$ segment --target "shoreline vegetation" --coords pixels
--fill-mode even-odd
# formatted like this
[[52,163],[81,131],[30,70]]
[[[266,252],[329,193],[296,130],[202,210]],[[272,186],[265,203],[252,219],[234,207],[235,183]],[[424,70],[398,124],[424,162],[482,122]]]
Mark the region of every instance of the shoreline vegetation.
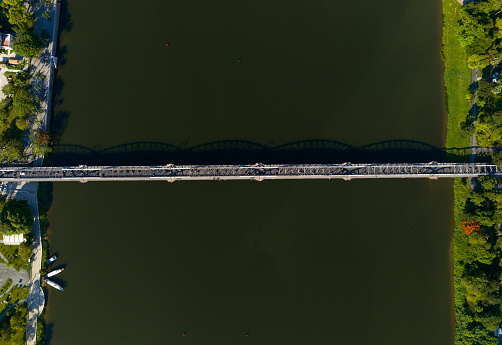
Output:
[[[456,0],[443,0],[443,47],[442,52],[445,68],[446,105],[448,114],[448,122],[446,147],[469,147],[469,136],[476,134],[477,144],[481,146],[502,146],[502,95],[500,88],[500,78],[495,73],[501,70],[502,50],[502,0],[480,0],[464,6],[459,5]],[[495,178],[484,176],[474,181],[464,178],[454,180],[454,216],[455,222],[453,240],[455,318],[456,322],[455,343],[459,345],[494,345],[499,343],[493,332],[501,326],[502,308],[501,290],[502,267],[502,234],[500,226],[502,219],[502,194],[499,181]],[[477,159],[489,160],[498,165],[502,165],[502,155],[499,153]],[[480,78],[475,85],[471,85],[471,71],[478,67]],[[478,112],[477,122],[471,115],[471,103],[476,100]],[[472,93],[477,89],[477,94]]]
[[[11,35],[12,39],[11,49],[1,49],[2,58],[16,57],[2,65],[2,82],[0,98],[0,163],[28,163],[39,164],[44,156],[51,151],[51,134],[47,129],[52,91],[53,69],[52,56],[57,33],[57,20],[52,21],[52,13],[58,18],[58,6],[55,0],[3,0],[0,4],[0,28],[2,33]],[[0,299],[0,344],[24,343],[42,345],[46,343],[44,313],[39,314],[35,321],[28,319],[28,306],[25,301],[29,295],[29,288],[20,286],[9,286],[1,287],[6,292]],[[33,259],[31,246],[33,217],[26,201],[0,199],[0,234],[11,234],[24,233],[29,241],[18,246],[7,246],[2,244],[0,249],[10,260],[9,264],[17,268],[30,268],[29,259]],[[44,274],[48,251],[47,230],[47,212],[44,202],[47,198],[45,183],[39,185],[37,201],[40,205],[39,209],[42,249],[42,266],[39,274]],[[29,330],[35,325],[37,329]]]
[[49,102],[46,84],[47,75],[40,70],[42,65],[50,66],[50,60],[41,53],[50,43],[50,34],[44,29],[40,33],[35,33],[35,26],[42,17],[50,21],[50,11],[54,6],[53,0],[4,0],[0,5],[2,10],[0,30],[4,33],[13,33],[12,50],[9,50],[21,57],[22,61],[15,69],[23,69],[18,72],[12,72],[12,66],[5,64],[9,71],[1,70],[8,82],[1,89],[3,97],[0,101],[0,163],[30,163],[37,157],[50,152],[50,133],[44,130],[40,115],[44,110],[44,105]]

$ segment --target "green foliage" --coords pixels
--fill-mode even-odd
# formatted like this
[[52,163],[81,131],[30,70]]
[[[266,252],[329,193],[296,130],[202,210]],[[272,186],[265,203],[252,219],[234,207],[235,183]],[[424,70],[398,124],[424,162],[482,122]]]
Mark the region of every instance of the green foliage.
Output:
[[33,223],[33,218],[31,210],[28,206],[27,201],[23,200],[8,200],[2,210],[0,214],[0,233],[5,235],[22,234],[27,234],[31,232],[31,228]]
[[460,44],[468,50],[473,67],[487,66],[500,52],[500,48],[498,39],[500,20],[500,0],[480,0],[474,3],[471,3],[461,8],[458,23],[456,30]]
[[53,1],[51,0],[40,0],[40,3],[45,7],[48,9],[50,9],[52,7],[53,3]]
[[487,31],[484,27],[468,10],[462,9],[460,12],[459,24],[456,31],[458,35],[459,40],[462,47],[466,47],[470,46],[474,44],[476,40],[486,40],[488,35]]
[[[496,178],[492,176],[481,176],[477,179],[477,183],[484,189],[482,190],[488,191],[493,190],[498,184],[498,182]],[[478,194],[483,195],[480,193],[475,193]]]
[[35,58],[40,54],[43,44],[42,40],[33,30],[29,30],[18,34],[15,38],[12,44],[13,51],[18,54],[25,57],[31,58]]
[[484,68],[489,65],[490,61],[488,57],[484,55],[474,54],[468,57],[468,67],[472,69],[477,68],[483,69]]
[[51,134],[47,131],[38,131],[30,133],[30,140],[32,144],[32,151],[33,155],[38,156],[43,156],[51,152],[52,150],[50,146],[51,142]]
[[26,118],[26,116],[31,114],[37,111],[38,105],[36,101],[34,96],[29,89],[25,88],[20,88],[22,89],[18,89],[13,98],[13,106],[12,110],[17,117]]
[[[0,252],[9,260],[9,264],[17,270],[24,269],[29,272],[30,270],[30,264],[27,259],[31,257],[31,246],[30,241],[24,243],[19,246],[7,245],[0,244]],[[27,234],[29,235],[25,235],[25,238],[32,238],[31,234]]]
[[42,314],[38,318],[37,324],[36,337],[37,340],[36,345],[44,345],[47,343],[46,342],[45,321]]
[[17,139],[12,139],[6,138],[2,135],[0,138],[0,161],[6,161],[10,163],[16,161],[22,161],[24,156],[24,149],[23,145],[21,141]]
[[11,344],[20,344],[25,342],[26,335],[27,313],[27,307],[26,303],[22,303],[17,305],[9,311],[2,321],[0,325],[0,332],[2,336],[1,340],[4,342],[7,342]]
[[[475,182],[480,186],[475,191],[471,190],[466,179],[456,179],[454,184],[455,196],[454,264],[455,311],[456,315],[456,343],[464,345],[476,345],[495,344],[499,341],[490,333],[501,325],[501,311],[502,301],[500,295],[500,285],[502,270],[501,264],[502,254],[502,234],[498,231],[499,223],[502,219],[502,193],[496,189],[498,185],[497,179],[489,176],[482,176]],[[473,219],[481,223],[480,229],[467,236],[462,230],[461,223]]]
[[42,270],[47,270],[47,265],[45,264],[49,258],[49,252],[50,248],[47,236],[48,218],[47,209],[45,205],[49,203],[47,193],[47,182],[42,182],[38,184],[38,193],[37,193],[39,200],[39,218],[41,235],[42,243]]
[[44,74],[40,71],[39,71],[34,74],[34,78],[40,81],[44,81],[46,79],[46,75]]
[[[8,84],[3,87],[2,91],[6,97],[4,100],[0,101],[0,126],[7,128],[12,124],[21,130],[27,129],[28,124],[28,120],[30,116],[38,111],[38,103],[32,92],[30,82],[31,76],[28,71],[22,71],[12,77]],[[0,140],[0,145],[3,149],[0,152],[0,158],[8,161],[21,160],[23,156],[23,146],[20,140],[22,134],[15,136],[9,135],[17,131],[5,131]]]
[[13,281],[9,278],[7,281],[0,290],[0,296],[4,294],[9,288],[12,285]]
[[23,0],[3,0],[1,4],[0,4],[3,9],[4,16],[9,22],[17,33],[25,32],[33,28],[35,24],[35,18],[34,13],[29,11]]
[[[469,137],[474,128],[471,125],[468,129],[465,125],[470,125],[473,121],[465,121],[469,113],[470,105],[469,101],[465,96],[465,92],[469,89],[471,82],[471,74],[467,64],[467,58],[465,50],[460,44],[455,31],[459,17],[460,7],[456,0],[443,0],[443,42],[442,53],[445,69],[444,75],[446,92],[446,108],[448,116],[448,128],[446,140],[446,147],[465,147],[469,146]],[[456,158],[449,155],[448,160]],[[463,123],[466,131],[462,130]]]
[[494,93],[494,85],[486,80],[480,80],[478,83],[478,101],[479,111],[477,125],[476,124],[477,132],[477,144],[483,146],[497,146],[502,144],[502,95],[500,94]]

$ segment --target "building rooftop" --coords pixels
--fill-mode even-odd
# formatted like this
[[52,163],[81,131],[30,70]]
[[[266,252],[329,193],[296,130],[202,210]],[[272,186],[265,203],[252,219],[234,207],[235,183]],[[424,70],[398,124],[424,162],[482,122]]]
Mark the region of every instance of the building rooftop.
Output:
[[1,34],[1,47],[4,48],[11,48],[12,40],[12,35],[10,34]]
[[19,245],[27,240],[24,239],[24,238],[23,234],[19,234],[17,235],[3,235],[3,243],[6,245]]

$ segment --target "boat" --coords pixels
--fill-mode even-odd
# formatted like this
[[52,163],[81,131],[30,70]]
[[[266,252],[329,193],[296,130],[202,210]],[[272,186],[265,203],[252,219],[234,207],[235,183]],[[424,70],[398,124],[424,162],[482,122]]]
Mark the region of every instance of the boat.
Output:
[[61,291],[65,291],[64,290],[61,285],[58,284],[48,279],[45,279],[46,283],[51,286]]
[[48,265],[55,261],[57,258],[57,257],[58,256],[54,255],[48,260],[47,259],[46,265]]
[[46,275],[46,277],[51,277],[60,273],[65,269],[63,268],[59,269],[58,269],[51,272]]

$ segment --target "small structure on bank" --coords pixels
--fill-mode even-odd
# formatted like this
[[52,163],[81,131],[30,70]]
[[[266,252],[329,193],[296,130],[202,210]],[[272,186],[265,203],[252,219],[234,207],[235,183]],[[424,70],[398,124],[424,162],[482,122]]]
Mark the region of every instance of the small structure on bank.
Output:
[[500,73],[498,72],[494,72],[492,75],[492,82],[498,84],[500,84]]
[[11,50],[12,48],[13,35],[12,34],[8,34],[2,33],[0,35],[1,43],[0,41],[1,45],[0,48],[8,50]]
[[8,62],[10,63],[8,64],[18,65],[21,61],[22,60],[17,57],[11,57],[12,58],[9,58]]
[[23,235],[24,234],[17,234],[15,235],[3,235],[3,238],[2,243],[5,245],[20,245],[20,244],[25,242],[26,240]]

